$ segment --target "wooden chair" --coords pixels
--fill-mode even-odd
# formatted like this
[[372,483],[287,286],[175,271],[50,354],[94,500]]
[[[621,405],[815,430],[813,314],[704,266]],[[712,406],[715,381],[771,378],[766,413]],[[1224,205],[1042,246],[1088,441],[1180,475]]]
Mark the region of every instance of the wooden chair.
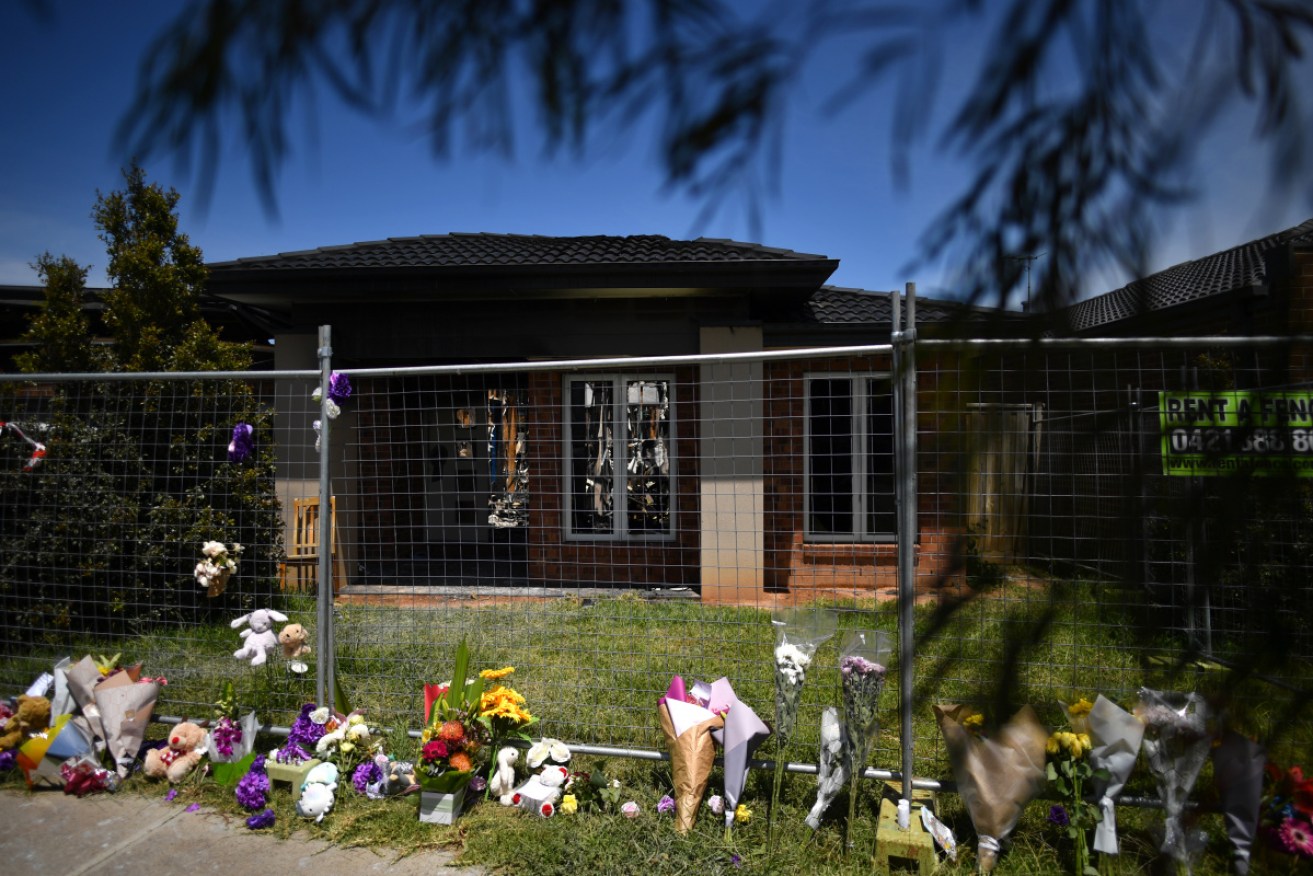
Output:
[[[320,505],[318,497],[293,499],[293,516],[292,539],[280,572],[280,589],[298,592],[315,592],[320,554],[319,550],[320,526]],[[330,497],[331,529],[330,555],[332,559],[333,593],[337,594],[346,584],[345,564],[336,550],[339,541],[336,520],[335,497]]]

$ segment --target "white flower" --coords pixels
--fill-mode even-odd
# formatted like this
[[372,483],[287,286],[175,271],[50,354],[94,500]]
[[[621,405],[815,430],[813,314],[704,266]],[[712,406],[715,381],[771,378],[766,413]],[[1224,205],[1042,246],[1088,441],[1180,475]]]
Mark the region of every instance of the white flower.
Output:
[[328,706],[322,706],[310,712],[309,717],[312,722],[318,725],[323,725],[327,723],[331,714]]
[[229,554],[240,554],[243,552],[244,548],[240,543],[234,543],[229,550]]
[[775,649],[775,656],[778,663],[790,662],[801,668],[805,668],[810,663],[812,658],[795,645],[785,643]]
[[316,403],[320,402],[322,398],[322,387],[316,387],[313,391],[311,397],[312,401]]
[[719,795],[713,795],[706,800],[707,807],[716,815],[721,815],[724,811],[724,803],[723,798]]
[[340,415],[341,411],[340,407],[331,399],[327,399],[324,404],[324,409],[327,416],[330,420],[336,419]]
[[226,548],[223,543],[216,541],[208,541],[203,544],[202,553],[207,557],[213,558],[226,552]]
[[351,740],[363,742],[368,741],[371,737],[371,732],[367,726],[362,723],[360,724],[351,724],[347,731],[347,737]]

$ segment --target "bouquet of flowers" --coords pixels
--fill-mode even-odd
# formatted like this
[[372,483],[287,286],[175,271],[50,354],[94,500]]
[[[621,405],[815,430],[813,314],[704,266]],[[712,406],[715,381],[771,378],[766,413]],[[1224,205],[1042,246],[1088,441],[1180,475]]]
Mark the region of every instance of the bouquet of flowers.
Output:
[[1099,808],[1085,800],[1085,786],[1091,782],[1094,772],[1090,756],[1093,744],[1089,734],[1087,717],[1093,705],[1083,698],[1065,710],[1071,720],[1072,731],[1057,731],[1049,736],[1046,748],[1049,759],[1047,766],[1047,779],[1055,788],[1064,803],[1051,807],[1049,820],[1067,833],[1074,843],[1076,852],[1074,872],[1078,876],[1084,876],[1089,866],[1089,855],[1086,840],[1087,831],[1099,821]]
[[710,697],[712,702],[724,706],[722,727],[712,729],[713,739],[721,745],[723,754],[725,802],[725,838],[729,840],[733,822],[746,820],[742,815],[743,808],[739,803],[746,780],[749,762],[756,749],[770,734],[770,729],[749,706],[739,700],[727,678],[722,678],[712,683]]
[[313,753],[319,740],[327,733],[330,719],[334,718],[332,710],[328,706],[318,707],[312,702],[303,705],[299,715],[292,725],[285,744],[269,753],[269,759],[280,764],[295,764],[313,759]]
[[376,729],[370,727],[359,710],[344,717],[334,713],[331,725],[316,743],[315,754],[319,759],[336,763],[343,774],[352,773],[361,763],[373,761],[374,756],[382,752],[382,742]]
[[820,646],[835,634],[836,618],[834,612],[815,608],[805,609],[792,608],[773,614],[772,622],[776,635],[776,646],[774,652],[776,762],[772,792],[772,800],[767,822],[768,844],[773,842],[773,819],[778,805],[784,771],[787,761],[786,748],[796,726],[797,714],[807,670]]
[[1043,788],[1046,776],[1045,755],[1049,735],[1029,706],[1022,707],[992,738],[983,733],[983,715],[960,705],[938,705],[934,710],[947,749],[955,780],[978,836],[978,868],[981,873],[994,869],[999,851],[1018,821],[1025,807]]
[[856,630],[849,633],[841,650],[839,663],[844,722],[842,758],[850,783],[848,830],[851,837],[851,827],[855,820],[858,785],[878,730],[878,707],[886,676],[886,666],[891,647],[889,635],[883,631]]
[[[324,406],[328,417],[335,420],[341,413],[341,407],[353,392],[348,376],[344,373],[333,371],[330,376],[327,401]],[[321,387],[316,387],[313,391],[311,397],[313,402],[320,405],[323,397]]]
[[507,740],[517,739],[528,743],[531,739],[528,730],[538,719],[527,710],[525,697],[504,682],[514,671],[514,667],[507,666],[496,670],[484,670],[479,673],[479,682],[483,688],[478,699],[477,719],[483,726],[492,744],[492,751],[497,752]]
[[219,541],[207,541],[202,546],[202,558],[193,571],[198,584],[205,589],[207,597],[217,597],[223,593],[229,580],[236,570],[239,558],[244,549],[240,544],[234,543],[231,548]]
[[711,731],[724,728],[724,715],[729,703],[712,703],[710,685],[696,683],[690,691],[681,676],[675,675],[672,679],[665,695],[658,700],[658,714],[670,753],[676,804],[675,814],[676,830],[683,834],[692,829],[714,764],[716,743]]
[[1279,851],[1296,856],[1303,860],[1313,860],[1313,778],[1306,778],[1300,766],[1296,765],[1284,770],[1276,764],[1268,763],[1265,768],[1265,777],[1260,812],[1260,824],[1269,845]]
[[818,783],[817,798],[804,822],[814,830],[819,828],[820,820],[834,798],[847,783],[847,771],[844,762],[844,732],[837,708],[831,706],[824,709],[821,716],[821,742],[819,755],[817,779]]
[[1082,723],[1091,740],[1090,761],[1093,771],[1090,786],[1094,796],[1099,799],[1100,818],[1095,828],[1093,847],[1102,854],[1119,854],[1114,801],[1125,786],[1138,758],[1145,726],[1134,716],[1100,694],[1083,718],[1069,709],[1074,729]]
[[206,747],[211,763],[235,763],[246,757],[253,749],[259,725],[253,710],[239,719],[237,715],[238,710],[233,683],[229,681],[225,683],[222,694],[215,704],[215,719],[210,729]]
[[476,758],[488,741],[489,723],[481,720],[485,681],[481,676],[469,680],[469,651],[463,640],[457,650],[452,680],[447,684],[425,685],[425,728],[421,735],[417,775],[418,782],[424,790],[446,794],[461,792],[468,786],[476,767]]
[[1145,725],[1145,733],[1142,744],[1151,771],[1157,781],[1157,789],[1166,814],[1163,840],[1160,850],[1174,859],[1179,869],[1187,873],[1191,871],[1182,817],[1187,800],[1201,769],[1210,754],[1211,738],[1207,726],[1207,707],[1202,697],[1194,693],[1182,694],[1141,688],[1136,714]]

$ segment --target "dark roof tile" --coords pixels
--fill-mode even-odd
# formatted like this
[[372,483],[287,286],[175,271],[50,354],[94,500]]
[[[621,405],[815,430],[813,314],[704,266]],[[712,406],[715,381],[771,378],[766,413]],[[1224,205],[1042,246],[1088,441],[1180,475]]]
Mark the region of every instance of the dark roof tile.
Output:
[[1299,225],[1206,257],[1180,264],[1131,283],[1119,289],[1073,304],[1066,312],[1068,324],[1073,331],[1085,331],[1146,313],[1165,310],[1179,305],[1244,288],[1260,285],[1266,280],[1266,257],[1270,250],[1289,244],[1313,243],[1313,218]]

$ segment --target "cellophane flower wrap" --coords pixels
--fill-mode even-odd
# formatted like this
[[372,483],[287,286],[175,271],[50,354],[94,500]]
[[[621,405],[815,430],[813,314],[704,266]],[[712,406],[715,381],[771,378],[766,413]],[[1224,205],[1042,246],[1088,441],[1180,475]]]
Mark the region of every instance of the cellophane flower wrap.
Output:
[[934,707],[960,796],[968,811],[978,836],[978,871],[987,873],[994,868],[999,852],[1027,806],[1043,789],[1046,781],[1046,748],[1049,735],[1030,706],[1024,706],[1004,725],[991,735],[984,734],[982,715],[966,706],[947,704]]
[[771,731],[750,706],[739,699],[728,679],[723,677],[710,684],[710,701],[712,709],[724,718],[723,726],[712,730],[713,738],[722,748],[725,806],[725,837],[729,840],[732,827],[736,820],[735,811],[742,807],[740,801],[745,785],[750,762],[758,746],[770,735]]
[[479,677],[469,679],[469,653],[463,640],[457,650],[452,679],[448,684],[425,685],[425,728],[421,734],[419,756],[417,762],[417,779],[422,789],[432,792],[452,794],[465,788],[476,770],[480,754],[487,742],[487,726],[479,720],[479,708],[484,692],[485,680]]
[[1266,751],[1260,743],[1234,731],[1228,731],[1212,749],[1214,779],[1228,837],[1233,849],[1233,870],[1240,876],[1245,876],[1249,871],[1253,844],[1258,827],[1266,761]]
[[1190,858],[1182,818],[1187,801],[1202,768],[1209,756],[1212,740],[1207,726],[1208,712],[1204,699],[1196,693],[1184,694],[1141,688],[1135,713],[1146,727],[1142,745],[1150,771],[1155,778],[1159,796],[1165,811],[1164,835],[1160,851],[1174,860],[1181,871],[1191,872]]
[[232,682],[226,682],[219,698],[215,703],[214,719],[208,732],[206,747],[209,759],[214,763],[237,763],[253,751],[259,726],[255,713],[251,711],[244,716],[238,717],[238,706]]
[[1091,741],[1090,762],[1094,772],[1090,785],[1100,810],[1100,820],[1095,828],[1093,848],[1102,854],[1117,855],[1119,851],[1116,822],[1115,800],[1125,786],[1137,761],[1144,733],[1144,725],[1133,715],[1100,694],[1095,700],[1085,719]]
[[807,672],[820,646],[835,634],[837,619],[833,611],[814,608],[788,608],[772,614],[772,625],[775,631],[774,663],[776,762],[772,793],[772,802],[768,817],[768,841],[773,843],[773,820],[778,804],[787,757],[787,745],[794,731]]
[[885,631],[855,630],[848,633],[840,650],[839,667],[844,724],[843,741],[843,759],[849,782],[849,837],[856,815],[856,804],[859,782],[878,732],[878,704],[886,681],[888,657],[892,649],[891,637]]

